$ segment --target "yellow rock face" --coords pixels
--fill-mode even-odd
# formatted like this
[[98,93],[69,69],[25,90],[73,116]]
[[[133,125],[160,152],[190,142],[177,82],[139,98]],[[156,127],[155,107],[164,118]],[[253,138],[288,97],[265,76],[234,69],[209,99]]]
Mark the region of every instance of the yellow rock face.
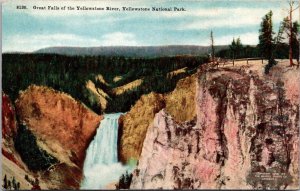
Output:
[[[38,143],[47,151],[62,161],[67,162],[67,163],[75,157],[77,161],[78,166],[81,166],[85,155],[85,151],[99,124],[102,117],[96,114],[68,95],[54,90],[50,88],[39,86],[30,86],[27,90],[21,93],[16,103],[17,112],[21,122],[25,123],[37,138]],[[60,149],[63,153],[59,153]]]
[[164,107],[164,103],[163,96],[159,94],[151,93],[150,94],[142,96],[132,108],[129,112],[120,118],[120,143],[119,156],[121,161],[125,162],[131,158],[138,159],[139,155],[140,155],[148,127],[153,120],[154,116],[160,109]]
[[195,107],[196,84],[196,77],[197,76],[193,75],[191,76],[183,79],[178,82],[176,87],[173,92],[169,93],[164,96],[166,101],[166,111],[173,116],[173,119],[178,122],[190,121],[191,120],[196,116]]
[[70,188],[74,189],[78,188],[82,177],[82,168],[86,150],[98,127],[102,117],[93,112],[67,94],[59,92],[47,87],[32,85],[22,92],[16,102],[16,109],[21,123],[24,123],[35,136],[37,141],[38,146],[59,160],[59,164],[55,165],[54,169],[44,172],[42,177],[47,183],[49,188],[69,189]]
[[151,124],[153,122],[154,116],[157,112],[164,108],[173,116],[175,120],[179,122],[188,121],[192,119],[196,116],[195,107],[196,76],[194,75],[183,79],[179,81],[174,91],[170,93],[166,94],[161,94],[151,93],[147,95],[143,95],[136,103],[131,109],[130,111],[120,118],[120,125],[119,156],[121,161],[126,162],[131,158],[135,159],[139,159],[140,154],[143,146],[143,142],[145,138],[148,128]]
[[129,90],[139,86],[142,84],[143,80],[139,79],[137,80],[135,80],[129,83],[122,86],[120,86],[116,88],[115,87],[112,91],[115,95],[119,95]]

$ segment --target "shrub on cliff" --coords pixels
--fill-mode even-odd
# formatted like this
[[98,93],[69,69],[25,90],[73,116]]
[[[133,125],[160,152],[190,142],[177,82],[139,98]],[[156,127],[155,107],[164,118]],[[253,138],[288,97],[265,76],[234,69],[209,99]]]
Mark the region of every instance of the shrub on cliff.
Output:
[[271,68],[277,64],[277,61],[273,60],[275,59],[272,59],[267,63],[269,64],[265,65],[265,72],[264,70],[265,74],[268,74]]
[[132,179],[133,176],[132,173],[128,174],[127,170],[125,174],[121,174],[123,175],[120,177],[117,189],[129,189],[130,187],[130,186]]

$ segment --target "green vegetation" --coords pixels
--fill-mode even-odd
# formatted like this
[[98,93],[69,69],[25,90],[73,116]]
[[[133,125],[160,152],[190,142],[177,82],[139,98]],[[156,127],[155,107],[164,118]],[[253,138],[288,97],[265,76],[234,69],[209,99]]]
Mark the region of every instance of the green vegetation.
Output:
[[23,125],[19,125],[17,135],[14,141],[16,150],[18,151],[23,161],[25,162],[29,169],[35,171],[44,170],[48,168],[53,164],[58,163],[57,159],[50,155],[45,151],[38,147],[36,140],[36,138],[27,127]]
[[129,174],[127,170],[126,173],[121,175],[120,179],[119,177],[119,182],[117,186],[116,184],[116,188],[117,190],[122,189],[129,189],[130,187],[131,182],[132,180],[133,174],[131,173]]
[[216,53],[216,56],[219,57],[229,59],[249,58],[251,58],[260,57],[261,55],[259,50],[257,46],[251,46],[247,45],[245,46],[241,44],[241,45],[239,48],[239,50],[237,54],[236,51],[236,42],[234,39],[231,44],[229,49],[225,49],[220,51]]
[[[149,93],[152,91],[160,93],[168,92],[174,89],[178,80],[196,72],[197,67],[201,64],[207,62],[208,57],[183,56],[155,58],[133,58],[117,57],[95,56],[67,56],[52,54],[3,54],[3,90],[10,96],[13,101],[18,97],[20,90],[25,90],[28,86],[32,84],[48,86],[60,91],[67,93],[76,99],[79,100],[99,114],[103,112],[127,112],[130,108],[141,95]],[[100,88],[109,95],[108,104],[105,111],[101,111],[99,104],[94,101],[89,99],[89,90],[85,87],[88,80],[91,80],[97,88]],[[121,86],[133,81],[137,79],[142,79],[143,83],[139,86],[129,90],[120,95],[115,95],[112,91],[113,88]],[[186,72],[178,75],[172,76],[167,74],[170,72],[187,66]],[[100,73],[107,83],[102,82],[96,78]],[[117,76],[122,76],[121,80],[114,82],[113,79]]]
[[129,166],[131,168],[135,168],[137,166],[138,162],[138,160],[134,158],[129,158],[129,159],[126,164],[126,166]]
[[2,188],[3,186],[4,190],[20,190],[20,182],[17,181],[14,176],[10,178],[12,179],[11,180],[7,179],[7,175],[5,174],[3,181]]
[[264,58],[268,59],[268,63],[265,67],[265,73],[267,74],[272,66],[276,65],[276,61],[275,61],[273,53],[275,48],[275,38],[273,37],[275,33],[273,32],[273,28],[272,15],[273,15],[272,11],[269,11],[263,18],[261,23],[261,27],[259,31],[259,42],[258,46]]
[[241,57],[243,52],[242,53],[243,46],[241,42],[240,38],[237,38],[236,42],[234,38],[233,40],[230,46],[229,46],[232,53],[233,60],[235,58],[237,58]]
[[[256,46],[243,46],[239,37],[236,41],[234,38],[232,42],[229,46],[229,49],[225,49],[217,52],[216,56],[218,57],[230,59],[249,58],[253,58],[262,57],[268,60],[268,63],[265,67],[265,73],[268,73],[272,66],[277,65],[275,59],[296,59],[299,67],[299,40],[297,39],[297,35],[299,31],[299,25],[297,21],[291,24],[288,17],[282,21],[277,34],[273,31],[272,15],[274,14],[270,10],[262,19],[259,32],[259,44]],[[286,38],[290,39],[288,44],[283,42],[283,41]],[[290,61],[290,65],[293,65],[292,61]]]
[[285,17],[281,23],[278,34],[277,44],[279,45],[286,44],[282,42],[284,40],[283,36],[285,35],[288,39],[289,41],[289,45],[286,45],[286,51],[289,56],[290,60],[290,64],[293,65],[293,63],[291,59],[296,59],[299,66],[299,39],[298,41],[297,36],[299,33],[299,24],[297,21],[292,23],[290,21],[288,17]]
[[[239,37],[236,41],[234,38],[232,42],[229,46],[229,49],[220,50],[216,55],[218,57],[230,59],[249,58],[253,58],[262,57],[268,60],[268,63],[265,67],[265,73],[268,73],[272,66],[277,65],[275,59],[290,59],[290,66],[294,65],[292,59],[296,59],[299,67],[299,41],[297,38],[300,28],[298,21],[292,23],[292,8],[289,12],[289,16],[283,19],[281,23],[277,34],[273,31],[273,27],[272,18],[273,14],[271,10],[263,17],[260,25],[259,34],[259,44],[256,46],[243,46]],[[288,40],[288,43],[284,42],[284,40]]]

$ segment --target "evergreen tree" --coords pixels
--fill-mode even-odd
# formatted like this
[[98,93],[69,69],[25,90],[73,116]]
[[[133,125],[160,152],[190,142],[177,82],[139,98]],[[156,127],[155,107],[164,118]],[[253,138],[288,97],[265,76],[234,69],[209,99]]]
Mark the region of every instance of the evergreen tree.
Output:
[[272,11],[269,11],[263,18],[261,23],[261,27],[259,31],[259,43],[258,45],[263,57],[268,60],[268,63],[265,68],[265,73],[268,73],[271,67],[276,64],[276,60],[275,62],[273,55],[274,47],[274,40],[273,36],[274,34],[273,30],[272,15],[273,15]]
[[231,44],[230,46],[229,44],[229,46],[231,53],[231,57],[233,60],[233,66],[234,64],[234,60],[236,57],[236,42],[234,38],[233,39],[233,40]]
[[238,37],[236,43],[236,53],[237,57],[236,55],[237,58],[241,58],[242,56],[243,45],[242,45],[240,37]]
[[124,184],[125,180],[125,176],[123,173],[119,180],[119,188],[124,188],[125,186],[125,182]]
[[280,23],[280,25],[277,35],[274,40],[275,42],[275,47],[274,52],[276,53],[274,53],[276,58],[285,58],[286,56],[285,52],[286,53],[285,49],[286,51],[285,43],[283,42],[284,38],[284,21]]
[[7,177],[5,173],[4,180],[3,188],[6,189],[8,188],[7,179]]
[[286,25],[287,20],[286,19],[288,18],[284,18],[284,19],[280,24],[279,30],[275,39],[275,43],[276,45],[281,44],[283,43],[284,37],[284,32]]
[[298,21],[297,21],[292,24],[292,28],[290,28],[290,21],[288,17],[286,17],[281,23],[280,29],[279,30],[281,34],[280,41],[277,43],[282,43],[282,40],[285,38],[283,37],[285,33],[285,35],[288,39],[289,45],[289,53],[290,65],[293,65],[292,59],[297,59],[298,65],[299,63],[299,41],[298,37],[299,29],[299,25]]
[[231,51],[232,58],[234,61],[234,59],[243,57],[242,53],[243,49],[243,46],[241,42],[241,39],[238,37],[236,41],[234,37],[233,40],[231,43],[231,45],[229,45],[229,47]]
[[13,189],[17,190],[16,189],[16,181],[14,176],[12,180],[12,185]]
[[20,190],[20,182],[18,182],[17,185],[17,190]]
[[8,180],[8,190],[11,190],[11,182],[12,181]]
[[27,174],[25,176],[25,180],[27,180],[28,182],[29,178]]

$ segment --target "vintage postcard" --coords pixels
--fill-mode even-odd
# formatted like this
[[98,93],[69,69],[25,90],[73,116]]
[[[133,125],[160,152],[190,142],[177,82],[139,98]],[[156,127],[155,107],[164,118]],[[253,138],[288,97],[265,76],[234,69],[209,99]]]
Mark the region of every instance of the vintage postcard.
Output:
[[252,190],[299,190],[299,106],[300,101],[299,44],[299,1],[289,0],[245,0],[241,1],[211,0],[172,1],[168,0],[153,1],[147,0],[128,1],[94,0],[89,1],[11,0],[2,3],[2,127],[1,188],[5,190],[42,190],[65,189],[78,190],[129,189],[133,190],[150,189],[168,189],[231,190],[235,189]]

